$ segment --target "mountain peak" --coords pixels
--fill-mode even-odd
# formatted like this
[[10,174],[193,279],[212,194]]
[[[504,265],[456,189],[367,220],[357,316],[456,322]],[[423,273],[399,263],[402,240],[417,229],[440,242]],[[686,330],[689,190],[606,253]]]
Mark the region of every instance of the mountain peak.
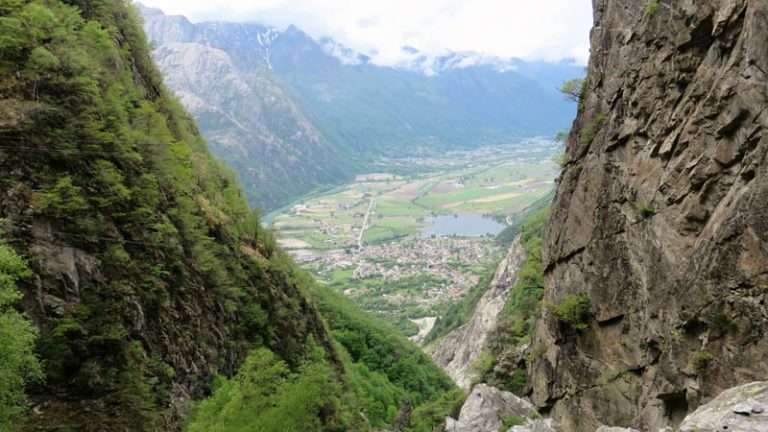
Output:
[[161,16],[166,15],[162,9],[153,7],[147,6],[140,2],[134,2],[133,4],[138,8],[142,16]]

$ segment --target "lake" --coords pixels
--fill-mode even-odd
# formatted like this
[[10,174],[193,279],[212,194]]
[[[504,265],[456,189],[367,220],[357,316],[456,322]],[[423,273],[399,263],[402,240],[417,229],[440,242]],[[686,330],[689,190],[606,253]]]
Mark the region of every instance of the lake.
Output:
[[440,215],[433,218],[433,225],[422,228],[421,237],[428,237],[432,235],[441,236],[448,236],[452,235],[463,236],[480,236],[488,234],[496,235],[507,226],[489,217],[475,214],[459,213],[454,215]]

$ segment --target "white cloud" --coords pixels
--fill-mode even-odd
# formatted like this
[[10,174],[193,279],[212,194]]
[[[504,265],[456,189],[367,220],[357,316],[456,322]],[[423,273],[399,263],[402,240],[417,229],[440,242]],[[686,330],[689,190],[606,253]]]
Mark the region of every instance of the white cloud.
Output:
[[316,38],[328,36],[351,48],[364,53],[375,53],[375,62],[383,64],[394,64],[403,59],[402,46],[412,46],[432,55],[448,51],[476,51],[495,56],[554,61],[566,58],[574,58],[585,64],[589,49],[588,33],[591,26],[592,14],[591,0],[326,0],[221,0],[213,2],[209,0],[142,0],[145,5],[162,8],[166,13],[184,15],[194,22],[211,20],[250,21],[281,27],[294,24]]

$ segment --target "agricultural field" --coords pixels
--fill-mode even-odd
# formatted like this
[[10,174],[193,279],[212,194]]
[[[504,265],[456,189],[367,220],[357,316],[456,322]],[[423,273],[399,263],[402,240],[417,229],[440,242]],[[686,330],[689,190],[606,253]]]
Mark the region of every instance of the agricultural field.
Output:
[[555,150],[550,142],[544,142],[531,146],[516,146],[488,149],[481,151],[449,154],[440,159],[409,160],[412,167],[420,167],[423,172],[406,175],[375,173],[358,176],[354,182],[321,195],[297,203],[274,219],[274,227],[278,230],[283,247],[289,250],[306,249],[321,251],[377,244],[419,234],[422,228],[430,225],[432,217],[439,214],[466,213],[488,215],[502,221],[520,211],[550,191],[559,169],[550,159]]
[[493,219],[492,224],[501,228],[507,220],[551,191],[560,168],[551,160],[557,150],[553,143],[541,140],[513,145],[452,153],[436,158],[393,160],[386,163],[393,170],[360,175],[351,183],[298,202],[274,217],[273,224],[281,245],[320,280],[355,300],[364,309],[383,315],[408,335],[415,335],[420,327],[408,320],[423,325],[476,284],[481,275],[490,272],[504,253],[493,246],[493,236],[455,232],[428,234],[439,219],[455,217],[454,225],[473,224],[482,215]]

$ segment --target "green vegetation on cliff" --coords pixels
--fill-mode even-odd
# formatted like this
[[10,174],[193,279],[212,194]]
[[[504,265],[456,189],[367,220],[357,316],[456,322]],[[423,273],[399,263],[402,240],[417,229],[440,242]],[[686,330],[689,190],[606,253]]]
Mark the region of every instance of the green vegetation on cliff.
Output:
[[[531,220],[533,217],[542,212],[542,210],[548,208],[555,196],[555,190],[553,189],[548,194],[537,200],[524,210],[512,216],[512,220],[507,227],[498,234],[494,240],[496,244],[502,247],[508,248],[517,236]],[[534,227],[527,226],[529,231]]]
[[0,431],[11,430],[14,425],[20,422],[27,407],[27,400],[24,390],[28,383],[38,381],[43,377],[39,362],[33,351],[35,340],[38,334],[37,328],[12,306],[22,298],[16,287],[16,281],[30,275],[26,262],[0,238]]
[[[229,431],[250,430],[257,426],[260,431],[308,430],[351,431],[385,427],[394,423],[398,418],[404,402],[415,409],[410,417],[400,419],[404,425],[411,424],[414,432],[428,432],[454,410],[454,406],[463,400],[463,394],[427,356],[390,326],[365,313],[346,298],[327,287],[316,284],[308,274],[295,268],[290,273],[311,295],[335,340],[335,349],[339,354],[343,368],[342,380],[335,379],[337,372],[332,368],[320,347],[312,340],[308,341],[310,356],[293,372],[269,350],[261,349],[251,354],[233,379],[219,378],[213,396],[198,405],[190,423],[189,431],[225,430]],[[339,412],[332,422],[320,423],[323,412]]]
[[[516,305],[506,305],[500,316],[505,322],[499,325],[509,325],[511,317],[524,309],[526,314],[530,313],[530,298],[540,299],[541,293],[537,294],[534,287],[543,286],[543,276],[540,261],[540,246],[544,223],[548,214],[548,208],[554,196],[554,191],[537,200],[526,209],[512,217],[512,223],[499,233],[494,240],[494,244],[507,249],[520,233],[528,254],[519,274],[526,280],[517,284],[517,295],[513,290],[513,296],[517,296]],[[477,284],[469,290],[467,294],[458,301],[450,305],[445,313],[439,317],[435,324],[425,339],[426,344],[433,341],[464,324],[470,320],[480,299],[490,286],[497,264],[483,275]],[[532,320],[534,316],[527,316],[525,320]],[[532,258],[531,253],[537,254]],[[524,301],[526,306],[521,306]]]
[[575,332],[583,332],[589,328],[589,320],[591,316],[591,300],[585,291],[575,296],[566,296],[558,305],[545,303],[546,307],[554,316],[560,324],[567,330]]
[[433,341],[468,322],[471,318],[475,310],[478,303],[485,292],[489,289],[494,276],[494,271],[498,264],[497,262],[493,267],[485,272],[480,278],[477,284],[471,288],[467,293],[457,301],[451,304],[443,315],[438,318],[433,327],[424,339],[425,343],[429,343]]
[[335,419],[325,424],[321,421],[324,412],[337,412],[341,405],[342,385],[334,376],[334,368],[324,359],[325,351],[310,340],[311,352],[306,361],[295,371],[269,350],[262,348],[255,351],[248,357],[236,376],[231,379],[219,379],[213,396],[201,402],[197,408],[188,428],[189,432],[200,432],[218,430],[234,432],[258,431],[297,431],[352,430],[346,419]]
[[350,355],[354,363],[363,365],[367,368],[386,377],[389,382],[393,383],[410,402],[414,406],[439,397],[441,393],[455,388],[449,377],[433,363],[423,351],[409,342],[393,328],[381,321],[365,313],[350,300],[327,287],[315,285],[312,291],[313,297],[321,314],[327,321],[333,335]]
[[526,253],[526,256],[517,273],[517,281],[512,288],[508,299],[500,314],[496,333],[492,341],[518,346],[529,341],[536,315],[538,302],[541,300],[544,284],[543,268],[541,260],[541,248],[543,232],[549,213],[549,207],[547,206],[532,215],[525,224],[520,231],[521,240]]
[[182,412],[170,405],[179,385],[193,397],[200,397],[212,375],[231,372],[252,346],[267,346],[294,368],[306,357],[305,340],[311,334],[330,351],[330,342],[298,287],[289,284],[274,252],[274,242],[247,205],[232,174],[211,157],[192,120],[166,91],[150,57],[149,47],[131,9],[122,2],[109,0],[80,2],[4,0],[0,9],[4,31],[0,52],[3,110],[0,180],[4,184],[3,209],[9,242],[30,257],[31,270],[40,278],[42,294],[39,306],[28,306],[41,325],[39,352],[45,365],[46,384],[32,390],[32,398],[46,401],[59,400],[35,419],[38,424],[53,428],[85,430],[115,426],[140,429],[169,427]]
[[502,357],[511,353],[517,348],[530,341],[544,288],[544,271],[541,259],[541,247],[544,229],[549,213],[549,205],[529,216],[520,229],[519,233],[526,255],[517,273],[517,281],[511,289],[508,299],[498,316],[496,330],[490,335],[488,343],[489,351],[483,354],[489,359],[479,373],[481,379],[491,385],[521,394],[526,385],[525,369],[519,369],[502,373],[494,373],[493,369]]

